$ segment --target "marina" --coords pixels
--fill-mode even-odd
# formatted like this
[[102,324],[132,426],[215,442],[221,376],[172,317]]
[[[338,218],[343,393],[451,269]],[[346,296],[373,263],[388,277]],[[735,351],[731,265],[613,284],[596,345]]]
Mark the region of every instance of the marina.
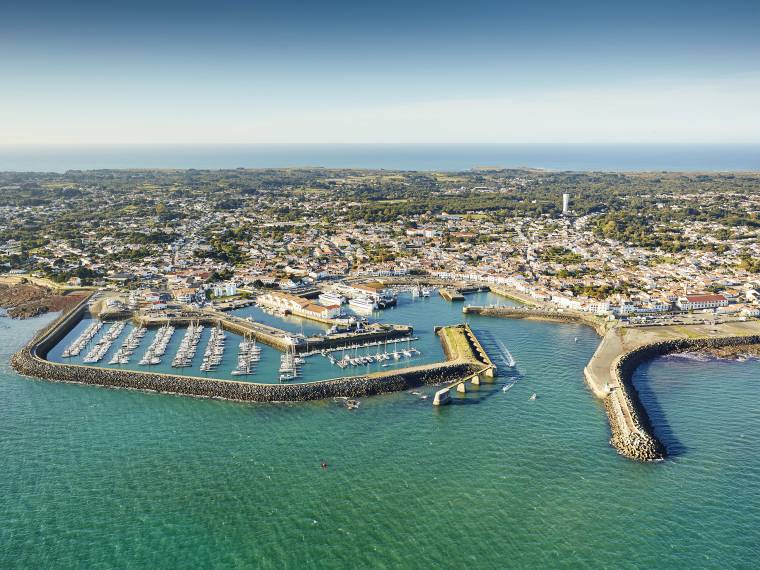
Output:
[[176,329],[174,326],[167,324],[167,325],[160,327],[153,341],[139,362],[140,366],[153,365],[157,365],[161,363],[162,356],[166,353],[167,347]]
[[207,372],[214,370],[221,362],[224,354],[226,335],[220,326],[217,326],[212,329],[203,357],[203,361],[200,366],[200,371]]
[[[402,359],[411,359],[422,354],[419,350],[411,346],[412,337],[407,337],[405,347],[403,338],[401,349],[398,345],[399,340],[380,342],[373,342],[360,345],[353,345],[329,351],[320,352],[331,364],[343,369],[348,367],[367,366],[374,363],[380,363],[382,367],[387,367],[391,361],[398,361]],[[358,352],[362,349],[375,346],[377,350],[373,352]],[[342,353],[340,358],[336,358],[333,354],[338,352]]]
[[[225,331],[225,348],[221,355],[213,356],[201,370],[212,331],[218,327],[216,321],[206,318],[203,323],[191,318],[174,323],[175,330],[169,339],[164,338],[167,322],[151,322],[145,328],[127,321],[124,333],[126,337],[121,347],[113,347],[97,365],[128,370],[149,370],[168,374],[177,373],[185,375],[262,383],[309,382],[351,375],[387,372],[395,369],[439,362],[444,358],[440,340],[433,331],[434,324],[451,324],[463,321],[461,307],[445,303],[439,296],[413,297],[408,288],[397,292],[397,305],[368,315],[369,327],[374,323],[407,323],[415,325],[413,334],[408,333],[397,338],[351,336],[338,334],[328,344],[318,336],[327,334],[330,327],[295,316],[272,315],[254,305],[237,309],[225,314],[229,318],[241,323],[241,328]],[[275,327],[296,341],[298,360],[288,357],[283,361],[284,352],[263,344],[249,334],[243,334],[249,318],[263,326]],[[97,320],[85,317],[50,351],[48,359],[82,364],[82,356],[63,357],[63,350],[70,345],[88,328],[97,326]],[[250,360],[241,359],[240,345],[247,340],[254,347]],[[497,302],[498,298],[477,292],[472,299]],[[155,347],[165,344],[164,355],[155,354]],[[95,342],[104,333],[104,329],[95,335]],[[140,365],[141,360],[149,363]]]
[[74,357],[79,355],[83,348],[85,348],[88,344],[100,330],[103,326],[103,322],[98,320],[90,323],[70,345],[63,351],[62,356],[65,358]]
[[234,376],[247,376],[255,373],[255,368],[261,357],[261,348],[257,345],[255,340],[249,340],[247,337],[240,341],[238,348],[238,356],[237,367],[230,372]]
[[90,350],[83,360],[84,363],[98,363],[105,355],[113,343],[121,334],[125,327],[125,321],[118,321],[110,326],[105,334],[96,342],[94,347]]
[[196,352],[204,326],[199,324],[191,323],[189,324],[172,362],[172,367],[177,368],[183,368],[191,366],[193,358]]
[[121,346],[114,354],[109,362],[110,365],[121,365],[128,364],[131,357],[140,344],[147,331],[146,327],[134,327],[128,334]]

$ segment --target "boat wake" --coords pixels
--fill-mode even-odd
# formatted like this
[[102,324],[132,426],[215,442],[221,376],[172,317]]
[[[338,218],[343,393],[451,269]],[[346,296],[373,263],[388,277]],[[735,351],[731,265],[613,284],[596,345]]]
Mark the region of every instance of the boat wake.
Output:
[[497,339],[496,342],[500,352],[500,358],[507,367],[512,368],[516,365],[516,361],[508,349],[505,345],[501,340]]

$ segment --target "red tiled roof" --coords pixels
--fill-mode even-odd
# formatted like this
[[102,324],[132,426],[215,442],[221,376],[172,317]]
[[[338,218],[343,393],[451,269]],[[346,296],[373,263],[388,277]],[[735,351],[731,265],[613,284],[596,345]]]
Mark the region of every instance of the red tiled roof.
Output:
[[720,302],[727,301],[723,295],[713,294],[706,294],[704,295],[687,295],[686,298],[688,302],[693,303]]

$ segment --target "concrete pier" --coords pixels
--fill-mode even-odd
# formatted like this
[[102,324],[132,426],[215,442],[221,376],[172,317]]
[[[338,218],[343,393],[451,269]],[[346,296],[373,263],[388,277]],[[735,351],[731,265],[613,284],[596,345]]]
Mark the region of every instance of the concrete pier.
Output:
[[441,395],[439,398],[434,398],[433,405],[437,406],[446,404],[450,402],[450,389],[454,389],[459,393],[466,394],[468,381],[474,386],[480,385],[482,378],[494,378],[497,369],[485,351],[474,333],[467,324],[436,328],[437,334],[441,337],[448,360],[469,362],[475,369],[472,374],[454,381],[443,390],[439,391]]
[[450,388],[446,388],[439,390],[435,393],[433,401],[433,406],[441,406],[450,403],[451,398],[450,393]]
[[445,288],[441,288],[439,291],[440,296],[446,300],[451,302],[458,301],[464,301],[464,295],[456,289]]

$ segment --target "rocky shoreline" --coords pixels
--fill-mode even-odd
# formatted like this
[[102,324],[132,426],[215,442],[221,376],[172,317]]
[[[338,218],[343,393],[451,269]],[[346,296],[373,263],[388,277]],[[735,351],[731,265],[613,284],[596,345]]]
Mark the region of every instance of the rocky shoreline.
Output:
[[62,294],[52,289],[29,283],[21,282],[13,284],[0,283],[0,308],[5,309],[10,318],[24,319],[36,317],[51,311],[55,312],[68,309],[80,301],[84,297],[75,293]]
[[740,344],[739,345],[720,347],[703,348],[693,352],[699,354],[703,354],[716,359],[741,361],[754,358],[755,359],[760,358],[760,345]]

